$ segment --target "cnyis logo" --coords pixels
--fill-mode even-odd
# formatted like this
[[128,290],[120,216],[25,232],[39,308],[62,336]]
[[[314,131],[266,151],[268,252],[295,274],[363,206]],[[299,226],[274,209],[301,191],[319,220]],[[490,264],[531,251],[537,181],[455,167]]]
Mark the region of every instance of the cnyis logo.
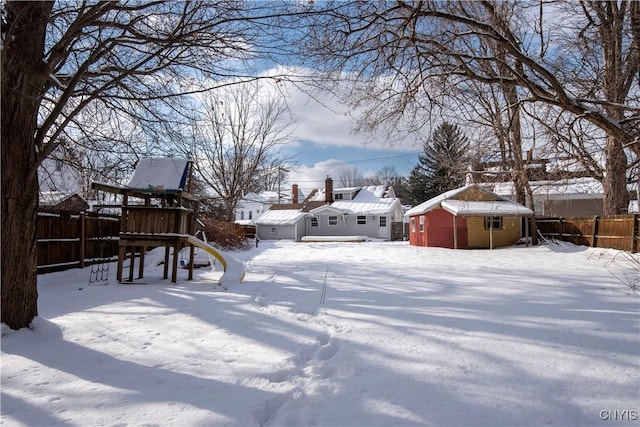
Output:
[[638,410],[601,410],[599,414],[601,420],[610,421],[636,421],[639,419]]

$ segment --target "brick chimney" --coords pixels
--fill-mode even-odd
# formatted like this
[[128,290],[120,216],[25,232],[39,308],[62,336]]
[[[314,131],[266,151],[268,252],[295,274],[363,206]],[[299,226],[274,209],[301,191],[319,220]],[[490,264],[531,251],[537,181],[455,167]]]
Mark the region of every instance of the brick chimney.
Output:
[[333,201],[333,181],[328,175],[325,181],[325,203],[332,203]]
[[298,204],[299,202],[299,191],[298,184],[293,184],[292,187],[292,201],[290,201],[294,204]]

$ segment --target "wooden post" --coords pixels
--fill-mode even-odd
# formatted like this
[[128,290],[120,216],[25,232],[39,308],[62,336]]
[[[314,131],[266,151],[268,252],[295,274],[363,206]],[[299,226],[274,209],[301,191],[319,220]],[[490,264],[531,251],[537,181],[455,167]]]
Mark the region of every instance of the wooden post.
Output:
[[597,239],[599,224],[599,216],[595,215],[593,219],[592,236],[591,248],[592,247],[597,247]]
[[170,248],[169,246],[165,246],[164,266],[163,277],[163,279],[167,279],[168,278],[169,258]]
[[536,222],[535,211],[533,215],[529,217],[530,223],[530,228],[531,242],[533,246],[537,246],[538,245],[537,226]]
[[117,278],[118,282],[122,283],[122,277],[124,260],[126,252],[126,246],[119,246],[118,258],[117,273]]
[[[533,218],[531,217],[525,217],[525,237],[526,247],[529,247],[529,221]],[[533,245],[533,242],[532,243]]]
[[142,245],[141,250],[139,264],[138,278],[143,278],[144,274],[144,267],[145,257],[146,247]]
[[563,227],[563,217],[561,217],[559,218],[558,229],[559,241],[563,241],[563,236],[564,232]]
[[179,243],[177,239],[176,240],[173,247],[174,248],[173,253],[172,268],[173,266],[172,275],[172,280],[171,278],[172,283],[176,283],[177,281],[178,256],[179,250]]
[[[79,216],[80,228],[80,245],[79,249],[80,267],[83,268],[85,267],[85,241],[86,225],[85,223],[86,219],[85,212],[80,212]],[[95,226],[94,229],[95,231]],[[95,251],[95,246],[94,249]]]
[[492,251],[493,247],[493,217],[490,217],[490,248]]
[[136,247],[134,246],[130,246],[130,256],[129,277],[129,282],[133,282],[134,276],[135,257],[135,253]]
[[454,245],[454,249],[458,249],[457,227],[457,218],[455,214],[453,214],[453,229]]
[[190,244],[189,268],[188,280],[192,280],[193,278],[193,273],[195,258],[195,248],[193,244]]
[[638,218],[638,214],[633,214],[633,225],[632,230],[633,228],[632,237],[632,245],[631,252],[635,254],[638,250],[638,234],[639,230]]

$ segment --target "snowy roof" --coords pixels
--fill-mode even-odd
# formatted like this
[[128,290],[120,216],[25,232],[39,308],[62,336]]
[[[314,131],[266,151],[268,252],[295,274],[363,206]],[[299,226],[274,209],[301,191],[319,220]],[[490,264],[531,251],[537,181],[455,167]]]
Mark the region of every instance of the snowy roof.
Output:
[[366,188],[362,188],[353,200],[341,200],[335,201],[332,205],[333,207],[352,214],[385,214],[393,211],[401,206],[399,199],[395,198],[382,198]]
[[288,225],[295,224],[299,220],[306,215],[306,214],[298,209],[279,209],[277,210],[269,210],[262,214],[255,222],[256,225]]
[[[347,193],[353,193],[358,192],[354,200],[361,196],[362,191],[366,191],[372,194],[379,199],[385,199],[389,198],[392,199],[396,198],[395,192],[393,191],[392,187],[384,185],[374,185],[376,186],[354,187],[341,187],[332,189],[334,194]],[[325,201],[325,188],[321,188],[310,194],[310,200],[317,201]]]
[[457,216],[524,216],[533,215],[533,211],[517,203],[509,201],[476,201],[454,200],[446,200],[441,203],[442,208]]
[[[530,181],[529,184],[534,196],[543,196],[555,198],[602,198],[604,193],[602,183],[595,179],[590,177],[584,177],[582,178],[576,178],[558,181]],[[494,187],[494,192],[505,197],[514,197],[515,191],[513,182],[505,182],[503,183],[496,183]]]
[[61,202],[66,198],[71,195],[60,191],[47,191],[45,192],[40,192],[39,197],[39,206],[53,206]]
[[371,214],[376,215],[390,213],[397,209],[401,209],[401,205],[399,199],[395,198],[384,198],[387,186],[371,186],[369,187],[358,187],[360,189],[353,200],[335,200],[332,204],[319,207],[310,211],[312,213],[318,213],[322,211],[331,211],[352,214]]
[[[525,207],[500,196],[476,184],[472,184],[448,191],[408,210],[404,216],[412,216],[421,214],[429,211],[433,209],[442,207],[455,215],[466,216],[476,215],[480,216],[491,215],[513,216],[526,215],[532,215],[533,211]],[[472,189],[479,191],[493,200],[456,200],[456,197]]]
[[139,162],[133,176],[128,185],[129,188],[137,189],[174,190],[184,189],[186,183],[188,168],[188,161],[185,159],[169,158],[142,158]]
[[244,195],[240,202],[254,202],[266,204],[272,204],[278,202],[278,193],[275,191],[263,191],[259,193],[253,192],[248,193]]

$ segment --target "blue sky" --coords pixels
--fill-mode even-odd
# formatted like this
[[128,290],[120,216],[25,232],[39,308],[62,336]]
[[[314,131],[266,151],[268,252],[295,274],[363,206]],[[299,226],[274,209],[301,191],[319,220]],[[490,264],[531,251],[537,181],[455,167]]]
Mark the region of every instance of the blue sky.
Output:
[[385,166],[394,166],[401,176],[408,176],[411,171],[418,161],[418,150],[398,150],[375,148],[359,145],[338,146],[334,145],[324,145],[311,141],[300,141],[298,145],[287,150],[297,155],[298,166],[312,167],[320,163],[330,168],[333,164],[337,170],[347,165],[355,168],[364,176],[368,176],[377,172]]
[[321,188],[327,175],[336,177],[340,171],[347,167],[355,167],[361,175],[365,177],[373,175],[385,166],[394,166],[400,175],[407,176],[418,162],[418,156],[422,149],[421,144],[416,143],[414,136],[402,141],[394,141],[393,147],[381,136],[366,134],[358,134],[353,131],[356,118],[346,105],[340,103],[328,93],[318,94],[312,97],[292,85],[285,90],[293,124],[293,142],[284,150],[287,154],[296,156],[289,166],[291,171],[288,176],[287,184],[297,183],[303,188]]

